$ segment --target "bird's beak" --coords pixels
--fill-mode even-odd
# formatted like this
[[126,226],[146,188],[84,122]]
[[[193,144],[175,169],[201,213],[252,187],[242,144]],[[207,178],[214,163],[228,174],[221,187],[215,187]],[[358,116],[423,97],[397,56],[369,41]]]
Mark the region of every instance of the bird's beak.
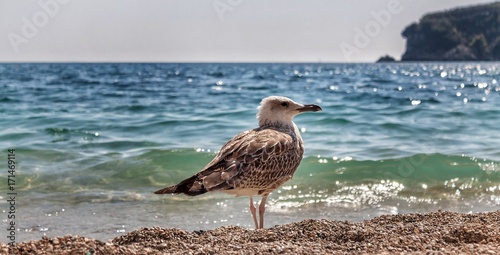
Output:
[[297,109],[300,113],[305,112],[313,112],[320,111],[323,109],[320,106],[312,104],[308,104],[310,105],[305,105],[302,107]]

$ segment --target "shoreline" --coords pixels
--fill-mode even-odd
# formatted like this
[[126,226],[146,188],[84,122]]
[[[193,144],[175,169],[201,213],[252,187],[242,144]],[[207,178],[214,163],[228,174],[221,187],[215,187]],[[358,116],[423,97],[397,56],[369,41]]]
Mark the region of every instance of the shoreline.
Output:
[[77,236],[69,236],[46,238],[19,243],[12,247],[2,243],[0,245],[0,254],[148,254],[166,253],[171,254],[334,254],[342,253],[391,254],[395,253],[402,254],[454,254],[458,253],[477,254],[495,254],[500,248],[500,210],[492,212],[466,214],[444,211],[425,213],[386,215],[359,222],[323,220],[314,220],[310,219],[260,230],[256,230],[233,226],[227,226],[205,231],[188,231],[177,229],[168,229],[156,227],[139,229],[105,242],[95,239]]

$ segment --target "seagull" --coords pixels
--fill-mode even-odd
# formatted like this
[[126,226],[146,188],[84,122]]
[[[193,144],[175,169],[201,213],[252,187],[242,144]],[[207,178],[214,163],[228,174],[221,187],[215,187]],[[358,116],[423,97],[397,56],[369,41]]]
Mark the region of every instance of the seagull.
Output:
[[[304,151],[303,141],[297,126],[292,120],[294,116],[304,112],[314,112],[322,110],[320,106],[312,104],[304,105],[282,96],[270,96],[262,100],[258,109],[257,118],[259,127],[251,130],[245,131],[235,136],[224,145],[213,160],[204,167],[201,171],[175,185],[155,191],[154,194],[185,194],[191,196],[195,196],[214,191],[218,191],[237,196],[250,196],[250,209],[256,229],[263,229],[264,221],[265,206],[268,195],[290,179],[300,164]],[[262,196],[259,206],[259,223],[257,222],[256,209],[253,200],[253,196]]]

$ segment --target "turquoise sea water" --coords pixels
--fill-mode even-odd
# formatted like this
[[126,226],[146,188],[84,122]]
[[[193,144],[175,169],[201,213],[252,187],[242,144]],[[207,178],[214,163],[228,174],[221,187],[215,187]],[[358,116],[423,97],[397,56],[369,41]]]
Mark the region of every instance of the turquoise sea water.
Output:
[[[240,225],[252,228],[253,223],[248,208],[248,199],[215,193],[196,197],[153,195],[153,191],[178,182],[203,168],[227,140],[242,131],[256,127],[256,108],[261,99],[270,95],[284,95],[299,102],[319,104],[324,111],[304,114],[295,118],[305,143],[305,157],[294,178],[269,197],[266,218],[266,227],[309,218],[323,218],[339,220],[362,220],[382,214],[434,211],[439,209],[463,212],[500,210],[500,63],[461,63],[329,64],[0,64],[0,158],[5,169],[0,176],[0,192],[3,223],[7,226],[7,148],[15,149],[17,167],[16,176],[16,207],[17,241],[67,234],[77,234],[106,240],[144,226],[176,227],[189,230],[210,229],[224,225]],[[5,234],[1,234],[0,241],[5,242]]]

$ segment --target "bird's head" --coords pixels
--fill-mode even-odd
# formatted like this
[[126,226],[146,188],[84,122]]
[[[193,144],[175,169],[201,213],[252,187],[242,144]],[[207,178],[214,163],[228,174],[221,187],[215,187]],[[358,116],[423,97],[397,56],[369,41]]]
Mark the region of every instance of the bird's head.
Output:
[[317,105],[312,104],[304,105],[296,102],[288,98],[280,96],[270,96],[262,100],[258,109],[257,118],[260,126],[271,125],[280,125],[291,126],[293,117],[301,113],[310,111],[314,112],[323,110]]

